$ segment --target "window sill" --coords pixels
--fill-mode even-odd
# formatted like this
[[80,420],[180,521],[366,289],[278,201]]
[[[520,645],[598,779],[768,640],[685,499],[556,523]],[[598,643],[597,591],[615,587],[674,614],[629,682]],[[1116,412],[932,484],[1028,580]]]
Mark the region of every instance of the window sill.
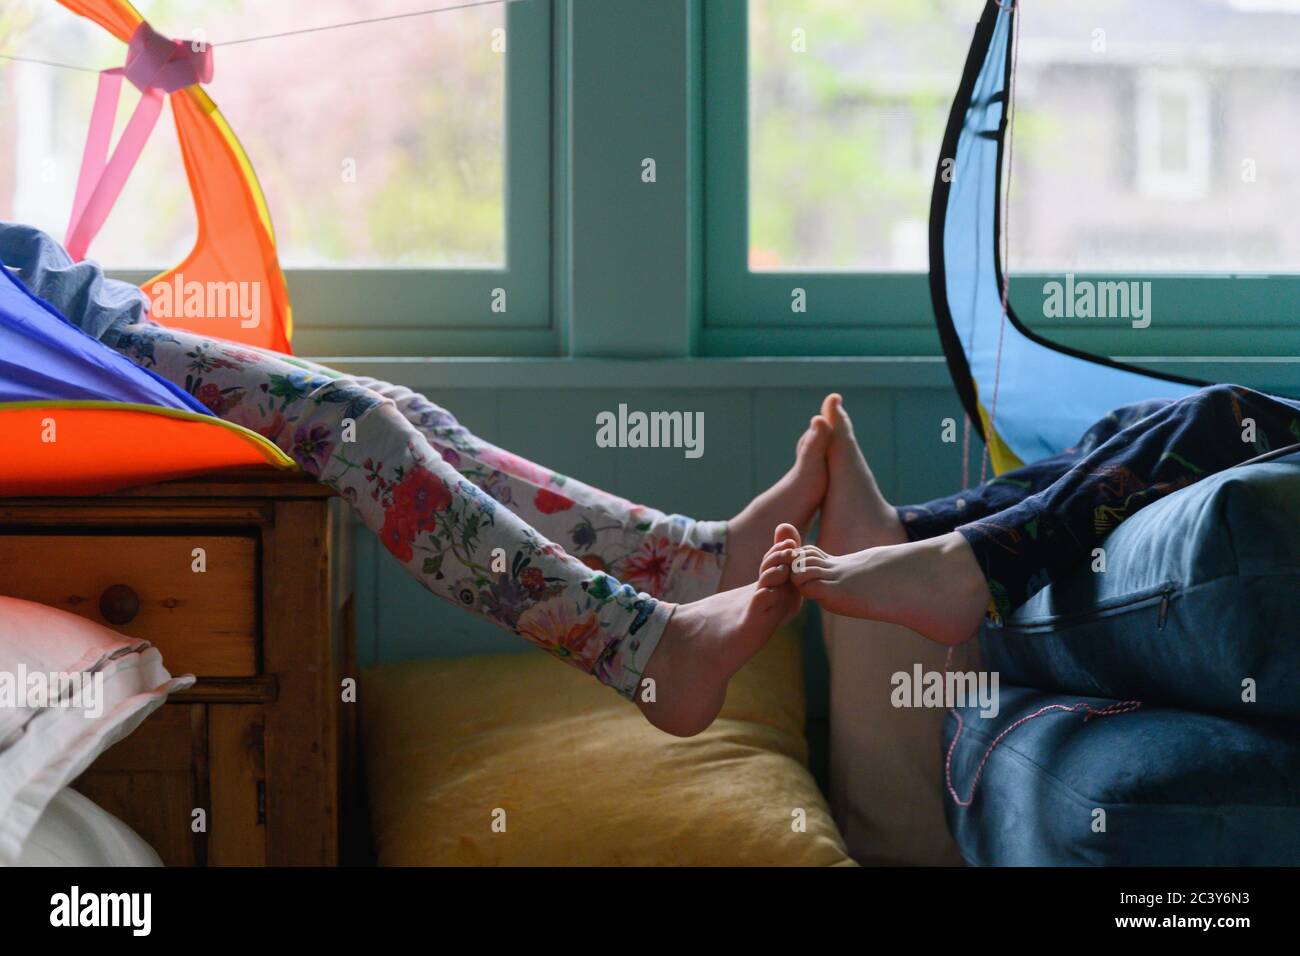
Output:
[[325,356],[311,359],[350,374],[363,375],[413,387],[501,389],[527,387],[610,388],[817,388],[832,385],[839,387],[948,387],[949,379],[943,358],[936,356],[885,357],[731,358],[668,359],[459,357],[367,357]]
[[[950,378],[942,356],[820,357],[653,359],[457,357],[370,357],[324,356],[311,359],[350,374],[367,376],[415,388],[452,388],[485,389],[550,387],[577,388],[664,388],[697,389],[755,388],[950,388]],[[1269,389],[1300,393],[1300,357],[1267,356],[1247,357],[1190,356],[1186,357],[1119,357],[1158,370],[1208,381],[1232,382]]]

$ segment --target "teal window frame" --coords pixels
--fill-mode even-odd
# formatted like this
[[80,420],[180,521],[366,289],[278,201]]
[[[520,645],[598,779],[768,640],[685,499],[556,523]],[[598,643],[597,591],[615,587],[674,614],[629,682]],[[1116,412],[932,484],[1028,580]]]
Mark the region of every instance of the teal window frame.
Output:
[[[554,355],[559,347],[552,306],[552,153],[554,4],[549,0],[506,5],[505,119],[505,265],[500,268],[433,269],[334,269],[288,270],[286,275],[294,308],[295,350],[305,354],[473,355],[495,352],[526,355]],[[505,290],[505,312],[492,311],[495,289]]]
[[[902,272],[751,272],[748,265],[748,0],[709,0],[702,4],[702,54],[704,310],[698,353],[710,356],[926,355],[939,353],[927,274]],[[1010,301],[1018,316],[1036,332],[1059,343],[1103,355],[1133,357],[1196,355],[1238,356],[1300,354],[1300,274],[1078,274],[1075,279],[1152,281],[1153,324],[1138,330],[1122,320],[1032,318],[1041,308],[1043,284],[1065,276],[1034,272],[1011,277]],[[807,312],[795,314],[790,307],[795,288],[804,290]]]
[[[534,0],[506,5],[504,157],[505,264],[499,268],[334,268],[284,269],[293,308],[295,352],[306,355],[407,356],[508,354],[530,356],[557,355],[560,341],[552,305],[553,151],[556,112],[553,102],[557,8],[564,0]],[[144,282],[158,271],[121,270],[113,274],[132,282]],[[492,311],[495,289],[505,290],[505,312]]]

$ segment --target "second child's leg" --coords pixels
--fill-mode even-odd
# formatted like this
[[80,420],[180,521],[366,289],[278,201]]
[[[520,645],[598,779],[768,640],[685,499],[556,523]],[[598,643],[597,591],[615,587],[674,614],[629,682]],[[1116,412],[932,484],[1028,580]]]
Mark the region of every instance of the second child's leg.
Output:
[[936,537],[971,522],[997,513],[1051,486],[1077,462],[1124,429],[1166,406],[1169,400],[1152,400],[1118,408],[1088,429],[1077,445],[1053,456],[1000,475],[980,485],[934,501],[897,507],[886,502],[857,442],[851,420],[838,394],[826,398],[820,413],[832,425],[828,453],[828,490],[822,506],[817,546],[831,555],[842,555],[874,547]]
[[[803,546],[798,529],[783,527],[762,565],[760,581],[779,580],[793,568],[796,582],[804,582],[804,595],[817,598],[825,610],[844,615],[902,623],[943,643],[959,643],[971,634],[963,622],[974,614],[976,621],[988,604],[987,588],[955,528],[976,518],[995,513],[1052,484],[1084,453],[1114,434],[1125,423],[1141,418],[1151,409],[1130,407],[1112,414],[1088,431],[1077,448],[937,501],[895,508],[884,497],[857,442],[851,420],[838,394],[826,398],[821,411],[833,430],[828,451],[829,488],[822,506],[817,548]],[[845,570],[851,567],[876,583],[869,589],[851,587]],[[831,572],[833,562],[845,578],[810,580]],[[897,608],[906,609],[907,620],[897,619]],[[879,595],[887,592],[897,600],[882,602]]]
[[1115,526],[1145,506],[1203,478],[1300,439],[1300,405],[1237,386],[1215,386],[1162,405],[1091,450],[1048,486],[999,512],[916,542],[873,547],[841,557],[810,547],[775,547],[764,561],[763,581],[782,581],[780,569],[787,569],[801,592],[833,612],[903,624],[941,643],[957,643],[972,636],[985,616],[996,625],[1046,585],[1081,566]]

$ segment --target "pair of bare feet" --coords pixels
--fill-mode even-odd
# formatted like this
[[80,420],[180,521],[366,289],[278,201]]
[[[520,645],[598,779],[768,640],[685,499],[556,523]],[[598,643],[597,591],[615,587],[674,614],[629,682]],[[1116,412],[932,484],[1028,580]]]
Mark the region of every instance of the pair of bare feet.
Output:
[[[796,446],[796,460],[790,471],[728,523],[728,557],[717,594],[676,608],[643,676],[653,681],[654,695],[638,695],[636,702],[652,725],[677,736],[691,736],[708,727],[720,712],[729,680],[799,608],[804,598],[815,600],[828,612],[903,625],[933,640],[947,644],[961,643],[975,633],[989,600],[984,579],[965,539],[956,533],[910,543],[895,510],[883,497],[859,446],[839,395],[831,394]],[[821,513],[817,547],[803,543],[811,522]]]

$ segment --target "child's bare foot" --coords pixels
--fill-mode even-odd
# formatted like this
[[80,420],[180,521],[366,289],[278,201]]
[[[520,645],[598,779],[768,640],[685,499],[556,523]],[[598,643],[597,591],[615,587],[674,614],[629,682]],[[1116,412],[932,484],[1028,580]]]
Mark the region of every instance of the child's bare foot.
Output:
[[817,542],[822,549],[831,555],[843,555],[869,548],[907,542],[907,536],[894,509],[883,497],[855,437],[852,423],[844,409],[841,396],[833,393],[827,396],[822,407],[822,415],[831,425],[831,434],[827,454],[828,482],[827,493],[822,503]]
[[634,701],[651,724],[668,733],[685,738],[700,733],[712,723],[723,705],[729,680],[797,611],[802,601],[796,589],[788,583],[769,588],[751,584],[676,607],[643,675],[654,682],[654,702],[647,702],[639,692]]
[[938,643],[950,645],[966,641],[977,632],[990,598],[985,580],[965,538],[955,532],[911,543],[872,548],[837,557],[813,546],[784,547],[775,544],[764,560],[760,581],[770,585],[789,579],[805,598],[815,600],[827,611],[845,616],[864,618],[902,625]]
[[771,529],[785,521],[805,532],[827,492],[827,450],[831,435],[830,423],[819,415],[810,420],[809,427],[797,442],[795,462],[789,471],[771,487],[758,496],[739,514],[728,522],[726,560],[719,585],[720,593],[755,581],[759,564],[771,544]]

